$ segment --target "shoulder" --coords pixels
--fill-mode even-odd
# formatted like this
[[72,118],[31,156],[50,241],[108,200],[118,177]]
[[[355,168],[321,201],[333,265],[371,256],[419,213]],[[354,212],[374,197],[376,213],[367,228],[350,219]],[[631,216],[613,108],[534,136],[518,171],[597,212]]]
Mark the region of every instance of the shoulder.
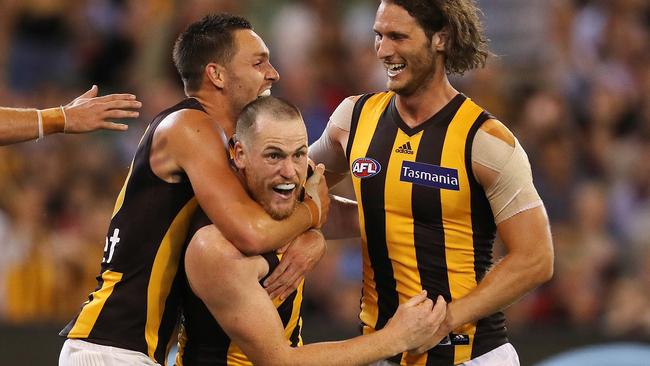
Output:
[[172,113],[165,117],[160,123],[155,132],[155,138],[158,139],[162,138],[166,139],[168,144],[174,144],[178,142],[181,144],[186,144],[191,141],[204,141],[207,139],[213,140],[217,136],[223,134],[221,129],[216,122],[211,119],[208,114],[202,111],[190,109],[184,109]]
[[166,116],[160,124],[160,128],[165,129],[170,129],[176,131],[189,128],[213,126],[214,122],[210,118],[205,112],[199,110],[189,109],[184,109],[182,110],[176,111]]
[[515,144],[515,136],[503,123],[496,119],[491,118],[485,121],[481,126],[479,130],[505,143],[514,148]]
[[498,120],[494,119],[487,119],[480,127],[476,133],[472,143],[471,158],[473,162],[478,163],[495,171],[500,172],[510,159],[517,145],[516,139],[513,133],[502,123]]

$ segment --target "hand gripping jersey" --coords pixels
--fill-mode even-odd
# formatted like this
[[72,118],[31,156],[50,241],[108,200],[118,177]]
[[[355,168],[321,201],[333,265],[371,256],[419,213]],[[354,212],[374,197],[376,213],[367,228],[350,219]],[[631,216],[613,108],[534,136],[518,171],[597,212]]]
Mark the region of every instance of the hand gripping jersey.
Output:
[[167,183],[154,174],[149,163],[149,158],[154,132],[162,120],[171,113],[184,109],[204,110],[196,99],[189,98],[164,111],[153,120],[145,132],[137,150],[124,185],[118,197],[105,241],[105,247],[97,287],[82,307],[79,314],[61,331],[60,336],[142,352],[160,364],[164,364],[168,346],[179,316],[180,301],[185,284],[182,273],[178,270],[190,220],[198,205],[188,178],[178,183]]
[[[496,230],[493,214],[483,189],[474,178],[471,167],[472,141],[481,124],[492,117],[460,93],[435,115],[415,128],[408,127],[400,117],[395,105],[395,95],[391,92],[364,95],[355,104],[346,154],[358,203],[362,242],[363,266],[363,287],[360,316],[366,333],[383,328],[399,305],[425,288],[432,299],[441,293],[447,302],[464,296],[475,288],[492,264],[492,248]],[[497,313],[475,323],[467,324],[421,357],[399,355],[390,360],[405,365],[455,365],[479,356],[507,342],[503,313]]]
[[[185,286],[185,291],[183,301],[183,318],[176,361],[176,366],[249,366],[253,365],[237,345],[231,342],[229,337],[212,316],[205,304],[195,295],[189,286]],[[284,301],[273,300],[285,328],[285,338],[292,347],[302,346],[301,331],[302,325],[301,310],[304,281],[302,281],[297,290],[288,296]],[[188,242],[199,229],[211,223],[205,214],[200,210],[193,219],[188,237]],[[269,275],[279,265],[279,256],[270,253],[264,255],[269,265]]]

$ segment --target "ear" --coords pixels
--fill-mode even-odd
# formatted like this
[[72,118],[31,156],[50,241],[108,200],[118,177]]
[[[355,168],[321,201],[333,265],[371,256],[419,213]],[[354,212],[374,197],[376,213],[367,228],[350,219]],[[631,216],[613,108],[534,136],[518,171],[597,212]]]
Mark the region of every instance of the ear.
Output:
[[432,44],[432,50],[438,52],[444,52],[447,41],[448,43],[449,34],[448,29],[449,28],[445,27],[444,28],[437,32],[433,34],[432,39],[431,46]]
[[239,170],[243,170],[245,167],[245,154],[244,149],[240,141],[236,141],[233,148],[234,152],[234,161],[235,165]]
[[225,85],[225,79],[226,77],[225,72],[225,68],[221,65],[214,63],[208,63],[205,67],[204,71],[206,76],[211,83],[219,89],[223,89]]

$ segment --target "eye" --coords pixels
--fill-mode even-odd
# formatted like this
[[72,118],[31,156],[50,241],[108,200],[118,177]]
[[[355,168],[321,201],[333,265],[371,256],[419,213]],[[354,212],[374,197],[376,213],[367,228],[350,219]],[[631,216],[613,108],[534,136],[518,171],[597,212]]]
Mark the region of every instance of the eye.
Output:
[[269,159],[276,160],[281,158],[281,155],[277,153],[270,153],[268,156]]

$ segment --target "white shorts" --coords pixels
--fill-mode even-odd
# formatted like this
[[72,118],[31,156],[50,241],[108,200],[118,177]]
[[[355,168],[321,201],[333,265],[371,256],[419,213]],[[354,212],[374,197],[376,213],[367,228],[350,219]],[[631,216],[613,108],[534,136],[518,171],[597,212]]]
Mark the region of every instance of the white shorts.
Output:
[[[515,349],[509,342],[499,347],[478,357],[464,363],[458,366],[520,366],[518,355]],[[369,366],[399,366],[399,364],[385,360],[373,363]]]
[[59,366],[120,366],[124,365],[161,366],[141,352],[133,351],[115,347],[100,345],[76,339],[67,339],[62,348],[59,359]]

